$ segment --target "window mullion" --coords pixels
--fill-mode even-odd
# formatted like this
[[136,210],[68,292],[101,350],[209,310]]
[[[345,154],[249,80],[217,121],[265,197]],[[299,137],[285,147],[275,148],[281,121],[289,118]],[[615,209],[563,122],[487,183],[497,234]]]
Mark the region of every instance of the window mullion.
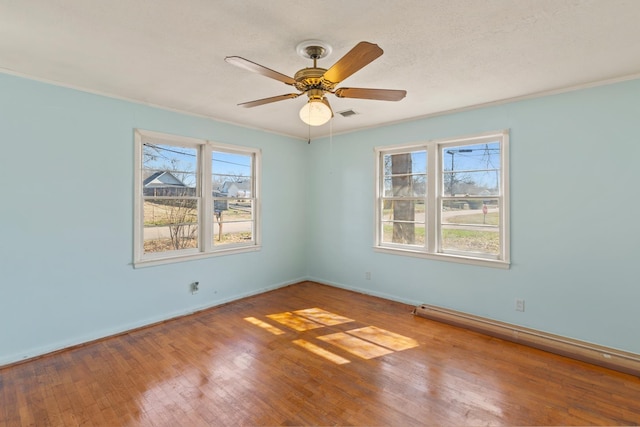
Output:
[[439,166],[441,163],[438,158],[437,147],[434,143],[427,148],[427,191],[425,204],[426,206],[426,222],[425,226],[427,231],[426,248],[427,252],[432,253],[437,251],[440,229],[440,215],[439,184],[440,180],[439,173]]
[[260,227],[261,207],[259,204],[261,200],[257,197],[260,192],[259,186],[261,183],[261,171],[260,158],[254,153],[252,156],[252,167],[251,171],[252,177],[251,193],[252,199],[252,209],[253,229],[252,234],[256,245],[261,245],[261,231]]
[[504,130],[502,137],[501,149],[500,188],[500,233],[501,251],[502,259],[507,262],[510,262],[510,204],[509,197],[510,193],[509,186],[509,133]]
[[143,166],[142,162],[143,154],[143,137],[137,130],[135,133],[134,172],[134,247],[134,261],[141,259],[144,253],[144,203],[142,186],[143,178]]
[[207,252],[211,251],[212,247],[213,233],[213,212],[212,187],[211,176],[212,178],[211,162],[212,150],[208,144],[203,144],[199,152],[200,156],[199,169],[200,169],[199,178],[201,192],[200,197],[200,219],[199,223],[201,247],[202,251]]
[[383,237],[382,228],[382,208],[384,203],[383,198],[384,168],[382,164],[383,162],[383,153],[377,150],[374,150],[375,156],[374,155],[375,163],[374,165],[375,175],[377,179],[375,183],[374,194],[375,194],[374,215],[375,220],[374,223],[374,241],[376,246],[380,245]]

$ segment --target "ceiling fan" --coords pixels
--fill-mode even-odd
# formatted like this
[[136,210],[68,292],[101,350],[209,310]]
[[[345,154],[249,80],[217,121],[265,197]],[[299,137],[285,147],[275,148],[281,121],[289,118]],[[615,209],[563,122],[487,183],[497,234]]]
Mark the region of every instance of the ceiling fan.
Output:
[[392,101],[399,101],[407,95],[405,90],[378,89],[341,87],[336,89],[338,84],[382,55],[383,51],[378,45],[364,41],[359,43],[328,69],[317,67],[317,60],[323,58],[332,52],[331,46],[319,40],[307,40],[299,44],[296,48],[299,55],[313,60],[313,67],[304,68],[296,72],[293,78],[238,56],[230,56],[225,58],[226,62],[238,67],[282,82],[295,88],[300,92],[286,94],[242,103],[237,105],[247,108],[254,107],[283,100],[296,98],[304,94],[308,96],[309,100],[301,110],[300,115],[301,120],[312,126],[319,126],[330,120],[334,115],[325,94],[330,93],[340,98],[353,98]]

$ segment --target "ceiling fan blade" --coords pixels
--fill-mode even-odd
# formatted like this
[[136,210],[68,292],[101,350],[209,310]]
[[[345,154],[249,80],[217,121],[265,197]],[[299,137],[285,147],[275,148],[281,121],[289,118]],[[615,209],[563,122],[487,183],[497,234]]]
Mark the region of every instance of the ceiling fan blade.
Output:
[[327,80],[334,83],[339,83],[373,61],[384,53],[378,45],[364,41],[359,43],[339,60],[330,68],[324,73],[323,77]]
[[406,96],[406,90],[373,89],[359,88],[340,88],[335,91],[335,95],[341,98],[355,98],[376,100],[395,101],[399,101]]
[[238,105],[245,108],[249,108],[258,106],[287,99],[292,99],[297,97],[301,95],[301,93],[292,93],[290,94],[286,94],[252,101],[239,104]]
[[290,77],[243,58],[236,56],[230,56],[225,58],[226,62],[240,68],[277,80],[289,85],[295,85],[295,80]]

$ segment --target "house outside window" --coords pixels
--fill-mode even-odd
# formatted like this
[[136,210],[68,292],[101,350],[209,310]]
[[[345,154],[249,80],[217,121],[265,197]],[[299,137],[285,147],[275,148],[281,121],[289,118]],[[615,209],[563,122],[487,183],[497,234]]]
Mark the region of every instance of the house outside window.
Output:
[[259,221],[259,188],[258,175],[260,159],[260,150],[217,143],[209,141],[140,130],[135,131],[136,149],[134,227],[134,266],[159,264],[197,258],[257,250],[260,246]]
[[508,141],[508,130],[459,138],[433,141],[409,145],[380,147],[375,149],[377,186],[375,214],[376,218],[375,249],[384,252],[504,268],[509,267]]

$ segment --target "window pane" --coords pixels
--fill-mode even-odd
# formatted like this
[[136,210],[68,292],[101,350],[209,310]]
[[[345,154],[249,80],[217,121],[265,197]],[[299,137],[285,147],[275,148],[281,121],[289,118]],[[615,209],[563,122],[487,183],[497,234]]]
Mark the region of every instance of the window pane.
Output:
[[252,168],[253,155],[249,154],[238,154],[215,151],[212,154],[212,186],[215,197],[244,197],[248,198],[253,197],[253,185]]
[[382,207],[381,217],[383,221],[382,227],[382,241],[385,243],[392,243],[416,245],[424,245],[425,233],[425,207],[424,200],[383,200]]
[[422,197],[426,196],[426,175],[410,175],[406,176],[385,177],[384,181],[383,197]]
[[425,223],[425,205],[424,200],[391,200],[387,199],[383,201],[381,219],[386,220],[407,221]]
[[253,154],[239,154],[215,151],[212,154],[212,177],[214,204],[213,246],[236,244],[249,243],[254,243],[254,201],[253,196],[254,192],[252,170]]
[[[397,173],[426,174],[427,170],[427,152],[423,150],[421,151],[416,151],[407,153],[393,154],[386,154],[383,156],[384,168],[384,174],[387,176]],[[397,172],[399,167],[402,172]]]
[[[444,218],[451,215],[451,212],[460,211],[465,211],[463,212],[458,212],[458,214],[463,214],[467,215],[482,212],[484,206],[486,205],[489,213],[493,212],[494,208],[496,210],[499,203],[497,198],[453,198],[442,201],[442,208],[443,213],[442,217],[444,222]],[[486,218],[490,218],[488,214]]]
[[143,190],[143,196],[150,196],[154,197],[163,196],[196,196],[196,187],[197,181],[196,177],[197,153],[196,149],[167,145],[144,143],[143,148],[142,182]]
[[[441,214],[442,222],[442,251],[457,251],[496,256],[500,255],[500,244],[499,223],[500,217],[497,198],[483,201],[459,199],[443,202],[443,209]],[[476,202],[480,204],[477,209],[472,205]]]
[[405,197],[422,196],[426,195],[426,166],[427,156],[426,151],[415,151],[417,152],[388,155],[383,155],[383,161],[384,173],[382,194],[386,197]]
[[[456,172],[444,171],[443,176],[444,194],[447,196],[492,196],[499,195],[499,170],[489,170],[485,171],[474,171]],[[490,175],[493,175],[493,182],[489,182]]]
[[144,225],[143,236],[145,253],[152,253],[198,248],[198,208],[196,199],[144,199]]
[[243,243],[250,243],[254,241],[253,231],[254,223],[253,204],[253,200],[247,199],[228,199],[224,200],[227,204],[225,209],[215,211],[213,229],[214,233],[213,238],[213,242],[214,246]]
[[442,149],[442,164],[443,168],[442,175],[443,194],[448,196],[461,195],[499,195],[500,181],[500,142],[489,143],[450,147]]
[[382,243],[393,243],[420,246],[424,246],[426,233],[425,232],[425,225],[418,223],[403,223],[387,221],[382,221]]

